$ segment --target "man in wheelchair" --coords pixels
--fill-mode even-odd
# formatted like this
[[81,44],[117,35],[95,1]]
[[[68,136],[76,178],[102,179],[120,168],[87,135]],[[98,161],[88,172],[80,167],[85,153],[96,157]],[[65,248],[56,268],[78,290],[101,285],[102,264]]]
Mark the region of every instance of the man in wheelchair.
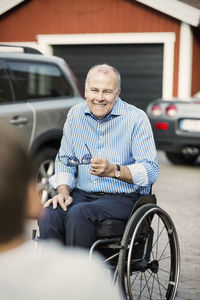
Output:
[[146,114],[138,108],[123,101],[119,98],[121,81],[119,72],[111,66],[103,64],[94,66],[89,70],[85,84],[85,95],[86,101],[72,108],[67,117],[63,132],[63,136],[55,164],[55,175],[50,178],[50,183],[58,192],[56,196],[46,202],[39,220],[40,237],[44,239],[53,238],[61,241],[68,246],[78,246],[90,249],[90,255],[96,249],[100,250],[109,266],[113,271],[113,280],[117,278],[119,284],[129,299],[164,299],[171,300],[175,298],[179,279],[180,251],[176,231],[172,221],[168,214],[156,205],[155,196],[150,194],[152,184],[156,181],[159,171],[157,163],[156,150],[151,127]]
[[68,114],[64,127],[61,145],[55,161],[55,175],[50,178],[50,183],[58,194],[44,204],[44,208],[39,220],[40,238],[45,239],[53,238],[59,240],[68,246],[76,246],[88,248],[96,241],[96,225],[106,219],[115,219],[127,221],[136,202],[142,195],[149,194],[152,184],[156,181],[159,171],[154,140],[150,123],[145,112],[123,101],[119,97],[121,85],[120,73],[113,67],[106,64],[92,66],[88,73],[85,84],[85,95],[86,101],[73,107]]

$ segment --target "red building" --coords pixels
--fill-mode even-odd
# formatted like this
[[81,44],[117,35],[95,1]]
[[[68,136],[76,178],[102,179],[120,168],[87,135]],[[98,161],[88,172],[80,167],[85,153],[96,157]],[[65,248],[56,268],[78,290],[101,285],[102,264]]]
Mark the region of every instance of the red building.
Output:
[[94,64],[104,62],[114,65],[122,73],[122,98],[136,104],[142,103],[143,108],[151,100],[157,98],[169,99],[173,97],[185,99],[200,91],[200,29],[199,25],[200,15],[200,1],[190,0],[78,0],[74,1],[70,0],[24,0],[0,0],[0,43],[20,43],[36,47],[47,55],[55,55],[63,57],[71,67],[83,86],[85,76],[89,67]]

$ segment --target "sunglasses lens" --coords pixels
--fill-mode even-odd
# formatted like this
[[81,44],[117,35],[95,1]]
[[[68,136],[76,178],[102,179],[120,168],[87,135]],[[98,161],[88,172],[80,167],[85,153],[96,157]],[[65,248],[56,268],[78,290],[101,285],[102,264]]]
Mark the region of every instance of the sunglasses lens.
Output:
[[90,164],[91,159],[91,155],[89,154],[85,154],[87,155],[84,155],[81,161],[82,164]]
[[74,156],[72,156],[68,158],[67,165],[70,166],[75,166],[79,164],[80,163],[78,158]]

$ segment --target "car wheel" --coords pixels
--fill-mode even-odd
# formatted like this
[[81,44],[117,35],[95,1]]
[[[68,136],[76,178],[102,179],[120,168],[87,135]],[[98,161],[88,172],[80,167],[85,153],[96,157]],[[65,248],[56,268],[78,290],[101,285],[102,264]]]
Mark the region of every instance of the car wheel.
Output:
[[42,204],[44,204],[47,200],[55,195],[55,192],[53,188],[51,188],[48,181],[50,176],[54,175],[55,159],[57,152],[56,148],[47,147],[40,150],[35,159],[36,176],[37,182],[37,183],[42,185],[41,200]]
[[166,157],[167,155],[168,160],[174,164],[178,164],[191,165],[195,164],[196,161],[198,157],[198,153],[197,155],[191,155],[187,154],[187,155],[182,153],[166,152],[165,151]]

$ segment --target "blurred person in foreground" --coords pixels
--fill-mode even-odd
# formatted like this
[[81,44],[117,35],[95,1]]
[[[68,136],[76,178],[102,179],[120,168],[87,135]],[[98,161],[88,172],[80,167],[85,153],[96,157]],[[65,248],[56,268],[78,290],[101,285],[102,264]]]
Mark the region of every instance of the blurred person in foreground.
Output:
[[[73,107],[69,112],[64,127],[61,146],[56,159],[55,175],[49,179],[51,184],[57,191],[57,195],[45,203],[43,212],[39,220],[40,236],[44,239],[53,238],[58,239],[68,246],[77,246],[89,249],[96,239],[95,230],[96,224],[108,218],[127,220],[136,202],[141,195],[149,194],[152,184],[156,181],[159,171],[154,140],[150,123],[144,111],[119,99],[121,80],[119,72],[113,67],[106,64],[93,66],[89,71],[85,83],[85,95],[86,101]],[[76,171],[78,176],[76,181]]]
[[81,250],[68,251],[59,245],[51,242],[43,242],[40,247],[35,247],[36,243],[31,240],[27,240],[25,233],[25,224],[26,218],[37,218],[40,211],[41,207],[36,190],[36,185],[33,174],[32,166],[26,152],[26,149],[17,133],[0,124],[0,228],[0,299],[7,300],[14,300],[18,299],[33,300],[73,299],[77,300],[110,299],[118,300],[122,298],[117,288],[112,285],[110,277],[107,271],[103,267],[99,258],[95,257],[89,261],[88,254]]

